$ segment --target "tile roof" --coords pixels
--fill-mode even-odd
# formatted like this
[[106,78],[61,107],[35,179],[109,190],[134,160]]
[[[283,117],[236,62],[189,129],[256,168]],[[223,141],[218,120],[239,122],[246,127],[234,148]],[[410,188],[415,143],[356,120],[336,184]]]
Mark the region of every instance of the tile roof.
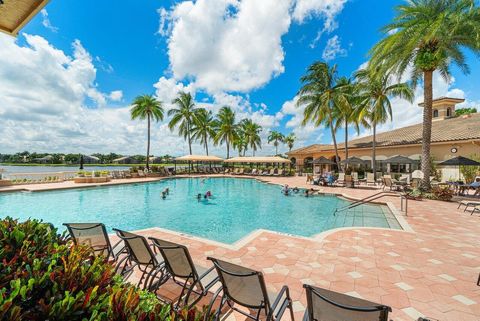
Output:
[[[461,116],[454,118],[436,121],[432,122],[432,135],[431,142],[436,142],[459,141],[463,140],[480,139],[480,113],[476,113],[468,116]],[[384,146],[390,146],[416,144],[421,144],[422,138],[422,123],[380,133],[376,136],[377,147]],[[287,154],[306,154],[316,152],[331,150],[333,149],[333,145],[314,144],[309,146],[297,149]],[[360,138],[349,141],[349,148],[368,148],[372,146],[372,135]],[[337,148],[343,148],[344,144],[340,143]]]

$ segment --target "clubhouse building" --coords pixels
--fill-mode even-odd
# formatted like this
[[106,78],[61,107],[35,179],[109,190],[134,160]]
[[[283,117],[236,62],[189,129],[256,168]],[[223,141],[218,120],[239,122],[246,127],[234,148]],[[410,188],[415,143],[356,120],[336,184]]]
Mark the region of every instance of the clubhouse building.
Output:
[[[465,100],[445,97],[433,100],[433,116],[431,146],[431,154],[435,163],[441,162],[457,156],[470,157],[475,154],[480,156],[480,113],[459,116],[455,116],[455,106]],[[408,173],[420,167],[422,135],[422,123],[376,134],[376,154],[377,170],[386,173]],[[313,172],[318,174],[333,169],[336,165],[329,164],[329,161],[335,161],[335,151],[333,145],[321,144],[316,144],[297,149],[287,153],[289,158],[295,165],[298,170],[313,169]],[[364,161],[364,166],[370,169],[372,158],[372,135],[348,141],[348,158],[355,157]],[[458,168],[441,168],[443,179],[458,178]],[[345,148],[344,143],[338,143],[338,151],[340,160],[345,160]]]

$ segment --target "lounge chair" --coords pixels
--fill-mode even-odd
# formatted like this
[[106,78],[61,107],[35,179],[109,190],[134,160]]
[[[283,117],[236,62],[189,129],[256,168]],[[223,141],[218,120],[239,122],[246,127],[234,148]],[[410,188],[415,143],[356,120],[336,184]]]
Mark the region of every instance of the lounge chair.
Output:
[[274,176],[275,174],[275,170],[273,167],[268,174],[268,176]]
[[230,169],[228,168],[226,168],[224,172],[224,174],[229,174],[230,173]]
[[374,173],[367,173],[366,184],[368,186],[370,184],[376,185],[376,181],[375,178]]
[[142,170],[138,170],[137,172],[139,177],[144,177],[142,178],[146,177],[145,172]]
[[276,176],[280,176],[280,170],[278,169],[276,169],[273,175]]
[[119,270],[121,275],[127,278],[132,274],[135,267],[137,267],[142,273],[137,285],[140,286],[143,282],[143,289],[157,288],[166,281],[165,266],[162,256],[159,254],[155,255],[151,249],[145,237],[118,229],[113,229],[121,240],[123,240],[126,246],[128,255],[120,264]]
[[244,175],[245,169],[244,168],[240,168],[239,173],[238,171],[238,175]]
[[472,215],[476,212],[480,212],[480,205],[477,205],[472,209],[471,214]]
[[464,211],[465,212],[470,207],[474,207],[480,205],[480,201],[462,200],[459,204],[457,208],[458,209],[460,209],[461,206],[465,206]]
[[354,184],[357,185],[359,184],[358,172],[352,172],[352,176]]
[[[218,277],[213,267],[207,269],[194,263],[188,250],[188,248],[182,245],[156,238],[150,237],[156,254],[158,250],[162,256],[165,263],[165,268],[168,276],[178,285],[183,287],[177,301],[174,305],[175,309],[186,307],[189,309],[195,305],[201,298],[206,296],[211,288],[218,282]],[[196,295],[197,297],[190,301],[191,295]]]
[[258,175],[258,172],[256,168],[254,168],[251,173],[252,176],[254,176]]
[[391,307],[379,304],[340,293],[312,286],[308,285],[303,285],[306,290],[307,303],[307,307],[305,312],[304,321],[313,321],[315,320],[322,321],[388,321],[388,313],[392,311]]
[[91,246],[96,254],[105,256],[107,259],[111,258],[115,261],[117,261],[121,253],[124,253],[125,245],[121,240],[116,243],[112,246],[105,227],[104,223],[62,223],[66,227],[75,245],[82,244]]
[[397,190],[398,190],[404,186],[395,183],[392,179],[393,178],[385,177],[383,179],[383,190],[388,187],[390,191]]
[[345,184],[345,173],[339,173],[338,179],[336,180],[335,184],[340,186],[344,186]]
[[[277,295],[273,295],[267,291],[263,275],[262,273],[257,271],[214,258],[208,257],[213,263],[218,275],[222,286],[215,294],[212,299],[207,315],[209,315],[214,302],[220,293],[222,292],[221,300],[214,320],[219,320],[222,309],[226,303],[230,309],[238,312],[251,319],[256,320],[260,320],[260,313],[265,312],[266,320],[271,321],[279,319],[278,316],[282,315],[287,308],[289,308],[291,320],[294,320],[293,309],[288,287],[284,286]],[[257,311],[252,315],[245,311],[238,309],[235,305],[246,308],[250,311]]]

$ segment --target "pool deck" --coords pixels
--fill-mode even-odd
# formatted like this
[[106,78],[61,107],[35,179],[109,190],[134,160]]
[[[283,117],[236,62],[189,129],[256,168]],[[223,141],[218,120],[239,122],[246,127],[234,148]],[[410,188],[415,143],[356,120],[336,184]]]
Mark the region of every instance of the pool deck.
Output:
[[[480,320],[480,288],[476,283],[480,270],[480,217],[457,209],[457,203],[425,200],[421,201],[409,201],[408,216],[402,216],[411,229],[407,231],[367,228],[346,228],[327,231],[311,238],[298,237],[262,230],[254,232],[235,244],[228,245],[157,228],[138,231],[143,235],[157,237],[187,245],[195,261],[204,266],[210,266],[205,257],[210,256],[223,258],[232,262],[263,271],[270,290],[278,290],[285,284],[289,286],[294,302],[296,320],[301,320],[306,303],[302,284],[307,283],[392,306],[391,320],[417,320],[420,315],[444,321]],[[357,188],[323,187],[313,186],[321,192],[339,194],[352,199],[360,199],[378,192],[375,188]],[[1,191],[25,190],[36,191],[80,187],[72,182],[29,185],[0,188]],[[263,177],[259,180],[270,183],[311,188],[305,182],[305,177]],[[155,181],[159,178],[143,179],[114,180],[111,184]],[[387,196],[383,201],[400,209],[400,198]],[[228,319],[244,320],[239,315],[231,314]],[[82,184],[82,187],[107,185],[103,184]]]

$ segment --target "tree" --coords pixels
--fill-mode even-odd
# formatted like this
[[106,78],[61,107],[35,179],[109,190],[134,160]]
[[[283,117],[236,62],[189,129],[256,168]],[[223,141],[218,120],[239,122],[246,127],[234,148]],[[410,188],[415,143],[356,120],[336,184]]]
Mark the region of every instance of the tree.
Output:
[[305,76],[301,77],[302,86],[298,94],[299,98],[297,102],[297,106],[305,105],[304,114],[302,125],[306,125],[309,122],[313,122],[315,126],[325,125],[328,128],[330,128],[334,145],[336,165],[339,169],[339,158],[336,137],[336,120],[335,118],[338,113],[336,109],[340,101],[346,100],[341,84],[337,84],[337,69],[336,65],[331,67],[327,64],[323,62],[315,62],[309,67]]
[[235,122],[235,114],[229,106],[223,106],[219,111],[217,116],[218,122],[218,127],[216,135],[214,140],[215,144],[224,143],[226,144],[227,152],[227,160],[230,155],[230,145],[238,138],[237,125]]
[[256,152],[258,148],[261,148],[261,141],[260,132],[262,131],[262,127],[254,122],[250,119],[245,119],[240,122],[240,124],[241,130],[243,134],[245,140],[246,146],[251,148],[252,150],[253,156],[255,156],[255,152]]
[[193,125],[191,131],[192,135],[192,139],[197,140],[205,147],[206,155],[210,154],[209,153],[208,148],[208,140],[214,138],[216,134],[217,123],[213,116],[212,112],[207,110],[201,107],[197,112],[193,122]]
[[474,0],[411,0],[407,4],[396,6],[396,15],[392,23],[384,27],[383,32],[387,35],[371,49],[372,60],[372,65],[380,65],[385,67],[382,73],[391,72],[400,77],[408,72],[415,87],[418,81],[423,78],[424,98],[422,144],[422,157],[421,168],[424,174],[421,187],[426,190],[430,189],[430,178],[431,167],[429,162],[431,138],[433,93],[433,72],[438,71],[447,81],[450,77],[450,68],[453,63],[466,74],[469,70],[463,49],[469,49],[476,53],[480,53],[480,11]]
[[291,151],[294,145],[296,138],[295,134],[293,133],[291,133],[285,137],[284,141],[287,145],[289,149],[289,153]]
[[268,143],[274,142],[273,143],[273,144],[275,147],[275,155],[278,155],[278,147],[279,143],[284,141],[284,137],[285,138],[283,134],[277,131],[270,131],[269,134],[268,139]]
[[373,128],[372,151],[372,169],[375,177],[376,173],[376,129],[377,125],[386,122],[389,118],[392,119],[392,106],[390,100],[391,97],[398,97],[406,100],[412,102],[414,98],[414,94],[412,88],[406,83],[401,83],[391,84],[391,77],[385,74],[381,75],[375,70],[367,68],[358,71],[355,75],[359,92],[360,106],[357,110],[356,115],[358,121],[363,122],[368,119],[369,127]]
[[138,119],[143,120],[147,119],[147,144],[146,165],[147,171],[149,168],[150,144],[151,119],[157,122],[163,120],[164,115],[164,111],[161,102],[151,95],[142,95],[136,97],[133,102],[130,111],[132,120]]
[[188,141],[189,149],[189,154],[192,154],[192,130],[191,130],[194,122],[198,114],[199,108],[195,108],[194,100],[190,93],[179,92],[177,97],[171,102],[178,107],[168,110],[168,115],[172,117],[168,125],[172,132],[178,124],[179,135],[181,135]]
[[468,107],[464,108],[459,108],[455,110],[455,116],[468,115],[473,113],[477,113],[477,108],[473,107],[469,108]]
[[243,131],[239,130],[238,132],[238,136],[237,137],[232,143],[233,148],[237,150],[238,152],[238,156],[245,156],[246,151],[248,147],[247,141],[245,135]]

